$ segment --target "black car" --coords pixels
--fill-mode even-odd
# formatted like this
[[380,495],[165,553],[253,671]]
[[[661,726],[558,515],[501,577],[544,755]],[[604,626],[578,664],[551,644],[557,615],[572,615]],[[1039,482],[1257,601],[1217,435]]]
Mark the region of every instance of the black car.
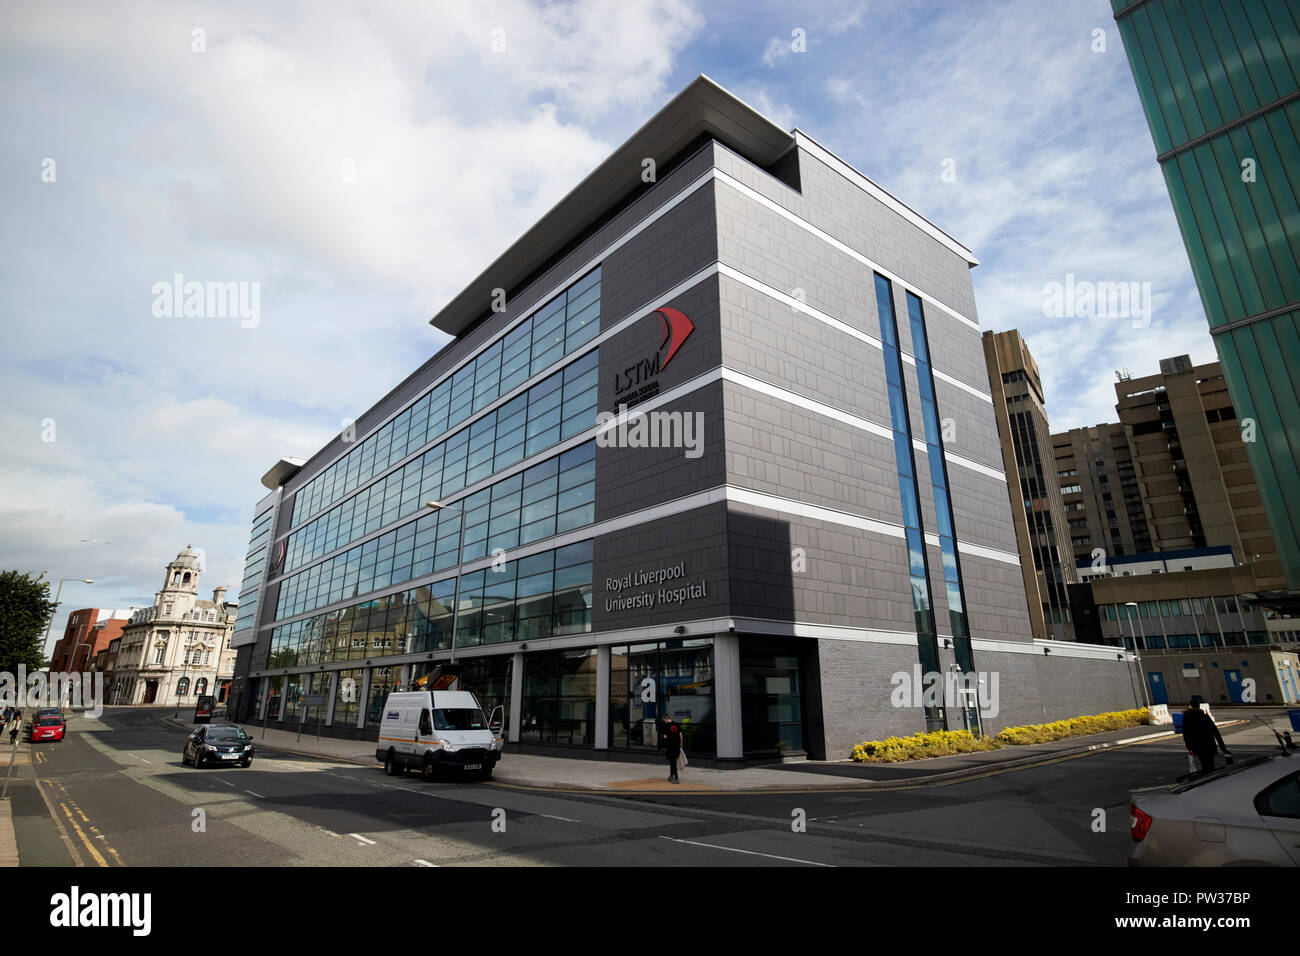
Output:
[[209,725],[197,729],[188,737],[182,757],[182,762],[198,768],[209,762],[219,764],[237,764],[246,768],[250,766],[254,755],[253,738],[240,727],[233,725]]

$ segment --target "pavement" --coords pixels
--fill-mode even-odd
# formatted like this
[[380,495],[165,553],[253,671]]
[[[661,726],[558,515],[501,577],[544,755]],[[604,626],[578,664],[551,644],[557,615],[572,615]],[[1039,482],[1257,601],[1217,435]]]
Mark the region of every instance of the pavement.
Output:
[[[1043,744],[1007,747],[997,750],[889,764],[842,761],[805,761],[775,765],[717,769],[688,766],[682,773],[681,784],[669,784],[663,763],[632,762],[511,752],[509,743],[493,774],[496,782],[520,787],[564,791],[585,791],[646,794],[676,792],[791,792],[803,790],[880,790],[934,786],[1036,766],[1106,750],[1175,736],[1171,725],[1146,725]],[[368,766],[377,766],[373,741],[348,740],[249,726],[259,748]],[[1220,719],[1219,728],[1226,733],[1247,725],[1247,721]],[[194,725],[166,716],[164,721],[190,730]]]
[[[13,822],[11,801],[7,799],[0,799],[0,867],[17,867],[19,863],[18,850]],[[15,767],[28,765],[31,759],[29,746],[22,743],[11,745],[6,742],[0,742],[0,779],[9,772],[11,764]]]

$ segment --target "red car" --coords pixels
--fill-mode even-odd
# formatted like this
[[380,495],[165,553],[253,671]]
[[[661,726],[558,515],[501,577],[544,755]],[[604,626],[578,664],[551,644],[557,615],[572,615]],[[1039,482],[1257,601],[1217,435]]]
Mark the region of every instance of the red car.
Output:
[[31,729],[31,738],[32,742],[47,740],[63,741],[66,730],[66,721],[60,716],[46,716],[37,718]]

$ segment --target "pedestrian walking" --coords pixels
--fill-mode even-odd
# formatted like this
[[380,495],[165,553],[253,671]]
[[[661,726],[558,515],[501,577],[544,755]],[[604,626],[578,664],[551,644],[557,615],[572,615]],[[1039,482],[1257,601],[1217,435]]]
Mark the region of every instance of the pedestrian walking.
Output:
[[1221,734],[1213,720],[1208,714],[1200,709],[1202,698],[1198,695],[1191,697],[1188,708],[1182,715],[1182,735],[1189,754],[1200,763],[1199,772],[1209,772],[1215,769],[1215,758],[1216,748],[1228,757],[1229,752],[1224,744]]
[[22,710],[17,710],[9,722],[10,732],[9,740],[12,747],[15,744],[21,729],[22,723]]
[[670,770],[669,783],[679,783],[679,764],[683,756],[682,746],[682,734],[680,726],[672,720],[671,715],[665,714],[663,718],[663,738],[665,742],[666,755]]

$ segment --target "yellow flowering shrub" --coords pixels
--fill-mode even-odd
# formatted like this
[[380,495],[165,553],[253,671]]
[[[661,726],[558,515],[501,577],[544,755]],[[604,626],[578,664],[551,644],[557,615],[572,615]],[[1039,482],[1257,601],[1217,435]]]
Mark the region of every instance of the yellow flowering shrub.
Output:
[[968,730],[920,732],[907,736],[891,736],[883,740],[863,742],[854,746],[851,757],[856,762],[894,762],[1000,749],[1007,745],[1020,745],[1041,743],[1140,725],[1148,722],[1149,714],[1146,708],[1083,716],[1042,724],[1006,728],[994,737],[974,737]]
[[882,741],[872,741],[859,744],[853,748],[852,759],[859,762],[894,762],[978,751],[1001,749],[1004,744],[991,737],[976,738],[968,730],[920,732],[905,737],[891,736]]
[[997,736],[1004,744],[1021,745],[1047,742],[1140,725],[1148,722],[1149,713],[1146,708],[1077,717],[1041,724],[1005,728]]

